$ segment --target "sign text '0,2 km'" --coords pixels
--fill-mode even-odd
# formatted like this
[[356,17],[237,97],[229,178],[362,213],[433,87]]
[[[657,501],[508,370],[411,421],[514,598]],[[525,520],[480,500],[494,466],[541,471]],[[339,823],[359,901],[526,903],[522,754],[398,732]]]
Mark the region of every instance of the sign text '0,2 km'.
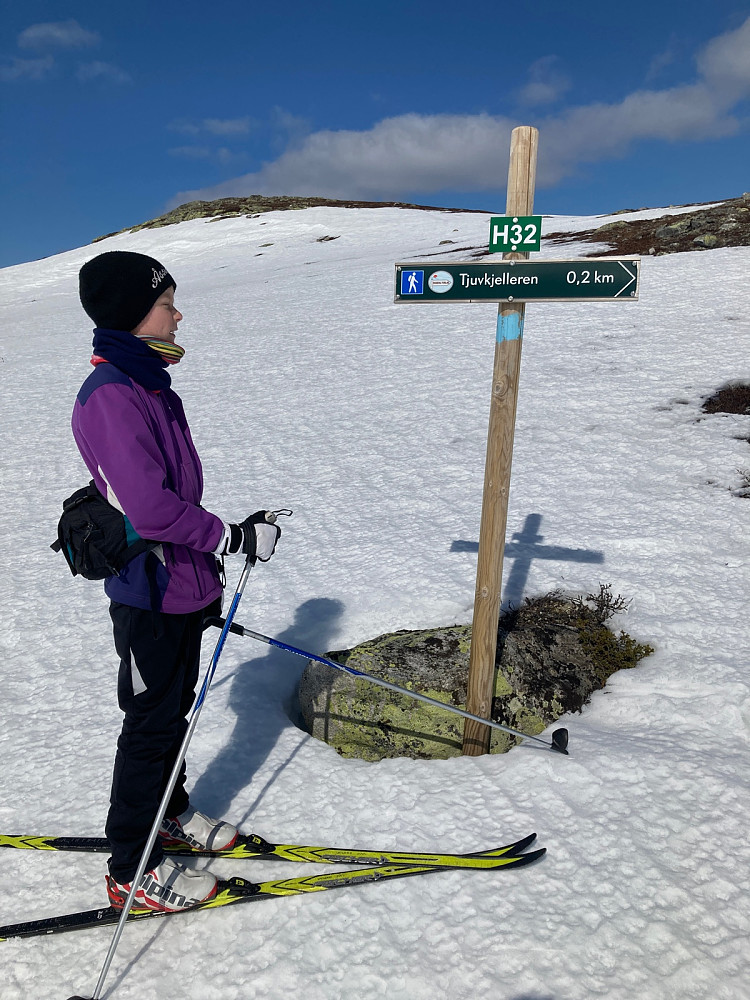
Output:
[[443,262],[431,264],[421,263],[396,263],[395,302],[466,301],[522,302],[527,301],[635,301],[638,297],[641,258],[621,258],[609,257],[560,261],[521,260],[492,263]]

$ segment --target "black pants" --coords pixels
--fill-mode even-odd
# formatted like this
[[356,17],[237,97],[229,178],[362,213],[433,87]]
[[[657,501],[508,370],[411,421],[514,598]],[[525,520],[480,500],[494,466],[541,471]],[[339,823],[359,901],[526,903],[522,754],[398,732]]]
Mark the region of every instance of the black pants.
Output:
[[[206,609],[182,615],[160,614],[159,635],[155,636],[153,612],[111,602],[110,610],[114,629],[115,648],[120,658],[118,681],[118,703],[125,715],[117,746],[106,834],[113,850],[109,862],[110,874],[119,882],[130,882],[134,876],[188,726],[186,717],[193,705],[198,678],[203,621],[208,615],[221,613],[218,600]],[[188,808],[189,800],[185,787],[185,766],[184,761],[166,812],[167,817],[177,816]],[[146,868],[147,872],[161,861],[163,852],[157,838]]]

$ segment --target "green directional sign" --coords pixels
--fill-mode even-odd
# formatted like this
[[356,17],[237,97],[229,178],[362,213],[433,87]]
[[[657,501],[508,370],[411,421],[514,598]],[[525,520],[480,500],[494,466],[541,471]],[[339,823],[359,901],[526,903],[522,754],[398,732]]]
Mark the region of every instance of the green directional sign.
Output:
[[510,217],[494,217],[490,219],[489,252],[531,252],[540,250],[542,216],[534,216],[524,217],[512,216]]
[[395,302],[485,301],[490,302],[561,301],[635,301],[638,297],[641,258],[608,258],[559,261],[522,260],[493,263],[444,262],[427,264],[423,262],[399,263],[395,265]]

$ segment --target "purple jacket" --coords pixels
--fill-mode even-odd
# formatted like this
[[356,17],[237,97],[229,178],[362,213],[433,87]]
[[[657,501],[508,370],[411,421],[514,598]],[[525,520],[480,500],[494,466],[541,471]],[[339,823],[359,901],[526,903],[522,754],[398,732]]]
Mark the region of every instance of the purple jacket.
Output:
[[[180,614],[202,609],[218,597],[222,591],[214,551],[219,544],[223,529],[222,520],[200,507],[203,485],[201,464],[190,435],[181,400],[171,387],[152,392],[134,381],[112,363],[98,363],[81,388],[73,410],[72,429],[77,446],[97,486],[110,502],[124,512],[138,536],[166,543],[154,551],[160,557],[156,577],[163,613]],[[145,554],[131,561],[118,576],[105,580],[105,591],[110,599],[136,608],[151,609],[152,603],[145,563]]]

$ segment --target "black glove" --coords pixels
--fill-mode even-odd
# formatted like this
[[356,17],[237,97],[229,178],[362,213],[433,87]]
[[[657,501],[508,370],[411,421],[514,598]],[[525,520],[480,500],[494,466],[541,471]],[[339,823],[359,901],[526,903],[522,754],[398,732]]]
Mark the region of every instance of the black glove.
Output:
[[251,515],[239,524],[228,524],[229,534],[225,551],[229,553],[236,553],[241,551],[253,562],[257,560],[267,562],[272,556],[282,529],[275,523],[275,516],[272,512],[261,510]]

